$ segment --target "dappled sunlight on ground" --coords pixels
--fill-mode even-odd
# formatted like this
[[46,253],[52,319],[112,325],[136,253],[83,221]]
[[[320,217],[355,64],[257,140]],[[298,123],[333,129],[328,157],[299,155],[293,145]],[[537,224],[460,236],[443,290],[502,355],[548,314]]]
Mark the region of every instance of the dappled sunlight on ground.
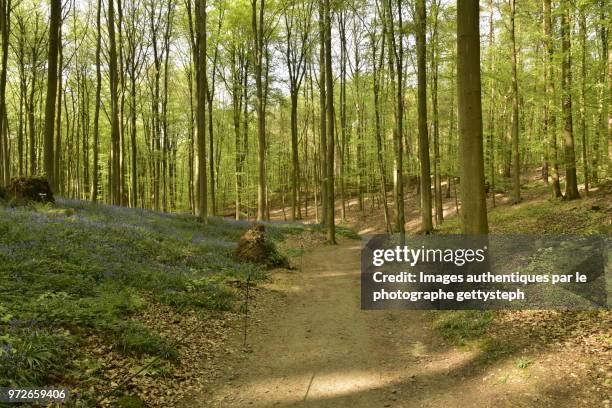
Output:
[[[269,288],[274,288],[276,297],[255,310],[255,318],[262,323],[252,327],[249,353],[245,353],[237,363],[238,367],[210,393],[211,407],[265,407],[368,408],[372,407],[419,408],[523,407],[566,408],[600,406],[609,407],[611,365],[601,361],[609,353],[601,351],[597,327],[589,331],[583,325],[595,318],[572,316],[566,313],[514,312],[501,313],[479,336],[465,342],[442,339],[429,312],[400,310],[361,311],[359,283],[361,242],[340,239],[340,246],[323,246],[305,254],[300,270],[277,273]],[[523,190],[523,202],[513,206],[506,194],[496,193],[497,208],[491,209],[491,196],[487,197],[492,231],[503,234],[510,230],[540,231],[545,222],[546,231],[564,227],[556,218],[580,212],[589,220],[578,219],[575,224],[586,230],[587,222],[599,224],[611,210],[604,196],[592,189],[593,199],[570,202],[550,199],[550,187],[540,183]],[[385,232],[381,206],[370,215],[371,204],[366,200],[366,215],[357,211],[356,200],[352,199],[346,222],[365,236]],[[416,233],[421,226],[417,195],[409,191],[406,203],[407,231]],[[458,232],[455,197],[444,199],[443,208],[448,221],[440,226],[440,232]],[[576,339],[583,339],[582,355],[577,353]]]

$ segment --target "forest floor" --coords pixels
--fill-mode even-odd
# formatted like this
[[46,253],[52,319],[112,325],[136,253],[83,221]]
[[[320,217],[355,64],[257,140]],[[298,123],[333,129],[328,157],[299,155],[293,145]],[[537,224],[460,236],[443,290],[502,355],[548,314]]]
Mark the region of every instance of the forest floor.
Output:
[[[525,407],[593,407],[609,405],[609,349],[597,344],[585,354],[572,348],[566,332],[548,334],[547,330],[555,327],[556,319],[567,320],[562,316],[533,317],[528,314],[512,318],[525,319],[525,333],[513,333],[510,338],[496,337],[497,343],[484,347],[458,347],[448,343],[431,324],[432,312],[408,311],[364,311],[360,309],[359,268],[360,241],[343,240],[339,246],[318,248],[304,256],[303,270],[276,273],[273,283],[265,285],[266,292],[256,300],[248,338],[249,352],[230,355],[225,374],[218,383],[212,383],[204,406],[227,407]],[[472,316],[463,313],[452,318],[478,327],[489,324],[491,314],[476,313]],[[539,345],[516,341],[520,337],[530,338],[536,335],[553,336]],[[507,335],[512,323],[501,320],[498,327]],[[588,338],[593,334],[590,328],[580,328],[582,336]],[[238,333],[235,342],[242,342],[242,333]],[[478,330],[471,326],[462,330]]]
[[[612,387],[612,314],[608,312],[569,313],[551,311],[475,312],[361,311],[359,281],[361,240],[345,226],[351,226],[365,236],[385,229],[380,206],[366,206],[367,213],[358,213],[354,200],[344,227],[338,227],[340,246],[326,246],[320,226],[269,222],[266,231],[283,253],[289,256],[295,269],[266,272],[253,265],[238,263],[231,257],[237,241],[250,223],[211,218],[206,226],[188,214],[168,214],[60,199],[56,204],[13,208],[0,204],[0,386],[63,386],[72,389],[71,406],[156,407],[326,406],[383,407],[493,406],[498,407],[609,407]],[[594,188],[589,198],[569,202],[548,199],[548,188],[538,182],[526,180],[523,203],[512,206],[502,194],[497,195],[499,206],[489,212],[491,232],[610,233],[612,217],[612,182]],[[439,234],[457,232],[459,227],[452,198],[445,201],[447,220],[436,230]],[[407,228],[418,231],[418,202],[415,194],[407,194]],[[251,281],[247,346],[243,347],[245,280]]]
[[[303,266],[295,271],[277,271],[271,282],[258,288],[252,304],[247,349],[229,356],[225,363],[225,373],[196,400],[206,400],[205,406],[228,407],[574,407],[609,407],[612,394],[612,316],[610,312],[509,311],[495,312],[460,311],[427,312],[421,311],[361,311],[360,306],[360,251],[362,242],[343,238],[337,247],[317,246],[308,251],[298,263]],[[521,204],[512,206],[501,193],[497,198],[499,206],[490,213],[491,232],[610,233],[612,184],[608,183],[593,189],[589,198],[571,202],[548,199],[549,189],[534,182],[526,186]],[[364,234],[381,232],[382,214],[348,217],[348,224]],[[456,232],[459,223],[453,215],[454,203],[453,198],[444,203],[449,219],[439,232]],[[418,231],[418,210],[409,212],[407,227]],[[242,343],[242,332],[235,332],[233,342]],[[193,406],[194,400],[186,400],[184,407]],[[416,196],[411,196],[407,203],[416,204]]]
[[[55,204],[36,204],[14,207],[0,201],[0,386],[25,387],[51,386],[69,388],[71,393],[69,406],[84,407],[102,406],[123,407],[172,407],[186,395],[191,395],[218,377],[226,355],[239,352],[239,346],[229,339],[242,326],[239,311],[245,281],[256,283],[267,278],[267,271],[253,264],[237,262],[233,256],[237,241],[250,224],[211,217],[205,225],[189,214],[170,214],[63,199],[59,198]],[[315,226],[274,223],[266,226],[267,237],[278,244],[301,235],[322,236]],[[351,235],[350,231],[340,229],[340,234]]]

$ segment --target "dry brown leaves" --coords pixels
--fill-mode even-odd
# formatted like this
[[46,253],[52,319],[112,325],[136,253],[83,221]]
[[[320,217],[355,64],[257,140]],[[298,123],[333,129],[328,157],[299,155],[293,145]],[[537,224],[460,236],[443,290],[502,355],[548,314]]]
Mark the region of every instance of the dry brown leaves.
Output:
[[[180,354],[179,361],[175,364],[160,360],[149,369],[131,379],[122,387],[122,391],[135,395],[152,407],[165,407],[176,406],[181,399],[203,392],[209,384],[215,382],[224,368],[222,362],[226,356],[237,352],[238,344],[227,340],[238,332],[241,326],[240,315],[236,313],[207,313],[188,311],[181,312],[167,305],[152,302],[135,319],[172,344],[183,339],[178,348]],[[120,353],[98,336],[92,335],[87,339],[82,350],[89,360],[95,361],[96,372],[91,372],[91,378],[72,389],[72,394],[87,391],[93,395],[100,396],[116,387],[150,362],[152,358],[141,358],[126,356]],[[102,402],[100,406],[116,406],[117,397],[110,397]]]

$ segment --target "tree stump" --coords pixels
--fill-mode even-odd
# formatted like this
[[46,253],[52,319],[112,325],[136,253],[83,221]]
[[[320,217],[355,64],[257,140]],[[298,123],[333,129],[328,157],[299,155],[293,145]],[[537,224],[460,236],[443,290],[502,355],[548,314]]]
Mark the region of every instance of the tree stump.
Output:
[[51,187],[47,179],[41,176],[34,176],[30,177],[16,177],[12,179],[8,189],[8,197],[13,204],[24,204],[30,202],[34,202],[51,203],[55,202]]
[[288,267],[288,262],[286,258],[277,252],[273,242],[269,241],[266,237],[265,230],[265,226],[260,224],[253,224],[242,236],[239,241],[233,257],[238,261],[245,262],[250,262],[267,266],[268,267]]

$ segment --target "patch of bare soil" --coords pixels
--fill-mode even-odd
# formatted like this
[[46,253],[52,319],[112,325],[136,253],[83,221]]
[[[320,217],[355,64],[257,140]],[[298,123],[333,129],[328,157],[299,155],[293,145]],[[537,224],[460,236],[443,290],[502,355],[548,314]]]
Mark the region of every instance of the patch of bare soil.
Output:
[[[361,311],[360,306],[360,242],[345,240],[338,246],[325,246],[306,253],[301,270],[276,272],[272,281],[261,290],[252,303],[246,350],[228,356],[224,373],[216,383],[212,383],[183,406],[230,407],[463,407],[608,407],[610,398],[610,364],[602,364],[602,359],[610,355],[610,349],[591,349],[592,362],[580,357],[584,354],[564,344],[572,331],[538,342],[538,348],[528,346],[540,335],[551,335],[539,318],[532,331],[518,332],[502,318],[490,329],[499,331],[498,343],[485,348],[459,349],[448,345],[429,327],[426,314],[418,311]],[[508,314],[511,319],[529,318],[529,312]],[[242,344],[243,338],[237,335],[232,339],[232,348]],[[522,334],[523,341],[513,345]],[[551,319],[560,317],[553,313]]]

